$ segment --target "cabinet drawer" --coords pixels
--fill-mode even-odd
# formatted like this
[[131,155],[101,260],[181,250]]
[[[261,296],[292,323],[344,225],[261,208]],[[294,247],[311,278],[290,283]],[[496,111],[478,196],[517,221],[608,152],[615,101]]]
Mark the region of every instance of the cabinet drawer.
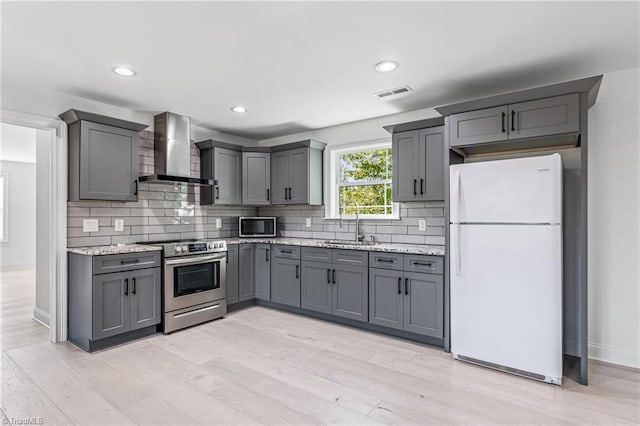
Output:
[[404,255],[404,270],[410,272],[417,272],[443,275],[443,260],[441,257],[416,255]]
[[133,270],[156,267],[160,267],[161,263],[161,251],[150,251],[152,252],[122,254],[114,255],[109,255],[93,256],[93,275]]
[[370,267],[372,267],[390,270],[403,270],[404,266],[404,255],[395,253],[373,252],[369,252],[369,263]]
[[368,267],[368,252],[364,251],[350,250],[334,249],[330,252],[332,252],[332,262],[336,265],[344,265],[361,266]]
[[331,249],[311,247],[302,247],[301,252],[302,260],[308,261],[323,262],[331,262]]
[[282,245],[284,246],[273,245],[272,248],[274,257],[281,258],[300,259],[301,254],[300,253],[300,247]]

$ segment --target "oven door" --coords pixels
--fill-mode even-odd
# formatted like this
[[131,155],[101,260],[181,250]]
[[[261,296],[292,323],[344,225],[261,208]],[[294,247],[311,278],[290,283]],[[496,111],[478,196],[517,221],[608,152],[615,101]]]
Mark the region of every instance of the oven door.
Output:
[[167,312],[225,298],[226,264],[226,253],[218,253],[214,254],[165,259],[164,268],[165,277],[164,282],[164,290],[165,300],[164,311]]

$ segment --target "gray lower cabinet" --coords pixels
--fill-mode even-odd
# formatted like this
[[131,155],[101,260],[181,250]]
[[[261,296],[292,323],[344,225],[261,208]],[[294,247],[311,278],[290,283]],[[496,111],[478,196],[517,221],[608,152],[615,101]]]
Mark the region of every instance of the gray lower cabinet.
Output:
[[228,305],[236,303],[239,301],[239,293],[238,274],[239,270],[238,263],[238,256],[239,246],[235,244],[227,246],[227,256],[226,260],[227,264],[226,273],[226,300]]
[[[302,260],[302,278],[301,307],[307,309],[361,321],[368,321],[368,253],[360,251],[303,247],[301,252]],[[328,261],[317,261],[324,258]]]
[[70,109],[59,116],[69,125],[68,132],[68,197],[71,201],[82,200],[137,201],[138,158],[139,132],[148,126]]
[[269,244],[256,244],[255,255],[255,296],[257,299],[269,301],[271,300],[271,247]]
[[[86,350],[93,350],[156,332],[156,326],[162,321],[160,251],[148,253],[137,253],[122,255],[89,256],[73,253],[69,254],[68,304],[69,308],[69,340]],[[113,257],[120,264],[131,269],[117,272],[103,273],[96,266],[113,263],[109,259]],[[151,263],[152,267],[135,269],[139,263]],[[147,261],[150,256],[154,259],[153,263]]]
[[297,307],[301,307],[300,268],[300,259],[274,257],[272,261],[271,270],[271,301],[277,303]]
[[242,204],[249,205],[269,205],[271,202],[271,154],[268,152],[242,152]]
[[256,298],[255,297],[255,264],[254,266],[256,248],[255,244],[239,244],[238,265],[238,301],[240,302]]
[[461,147],[477,144],[527,138],[541,137],[579,131],[579,94],[565,95],[506,105],[490,108],[454,114],[450,116],[449,138],[451,147]]
[[445,177],[444,164],[444,126],[437,126],[424,129],[395,133],[392,138],[393,166],[394,173],[392,187],[394,201],[417,201],[444,200],[444,181]]
[[430,273],[412,272],[408,270],[373,268],[369,269],[369,322],[375,324],[441,339],[444,335],[444,284],[441,270],[442,258],[426,256],[405,255],[405,268],[413,268],[414,264],[418,263],[426,265],[431,264],[434,271],[439,271],[440,275]]

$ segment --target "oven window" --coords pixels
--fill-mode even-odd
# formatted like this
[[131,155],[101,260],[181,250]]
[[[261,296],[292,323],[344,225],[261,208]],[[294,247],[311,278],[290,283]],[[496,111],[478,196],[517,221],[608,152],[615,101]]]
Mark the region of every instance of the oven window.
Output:
[[220,262],[211,262],[209,263],[176,267],[174,269],[174,296],[177,297],[220,288]]

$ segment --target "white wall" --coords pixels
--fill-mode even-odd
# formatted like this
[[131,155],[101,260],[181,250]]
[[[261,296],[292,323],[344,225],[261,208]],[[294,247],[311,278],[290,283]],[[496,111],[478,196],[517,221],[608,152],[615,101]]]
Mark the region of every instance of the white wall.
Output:
[[34,314],[34,318],[47,325],[50,323],[50,286],[51,278],[50,261],[51,251],[50,232],[51,212],[53,200],[51,196],[51,162],[52,154],[50,133],[42,130],[36,130],[36,183],[37,187],[36,194],[36,225],[35,223],[37,241],[36,246],[36,288]]
[[640,179],[640,133],[639,129],[640,109],[640,68],[605,74],[596,104],[589,111],[589,299],[589,353],[591,357],[614,363],[640,368]]

